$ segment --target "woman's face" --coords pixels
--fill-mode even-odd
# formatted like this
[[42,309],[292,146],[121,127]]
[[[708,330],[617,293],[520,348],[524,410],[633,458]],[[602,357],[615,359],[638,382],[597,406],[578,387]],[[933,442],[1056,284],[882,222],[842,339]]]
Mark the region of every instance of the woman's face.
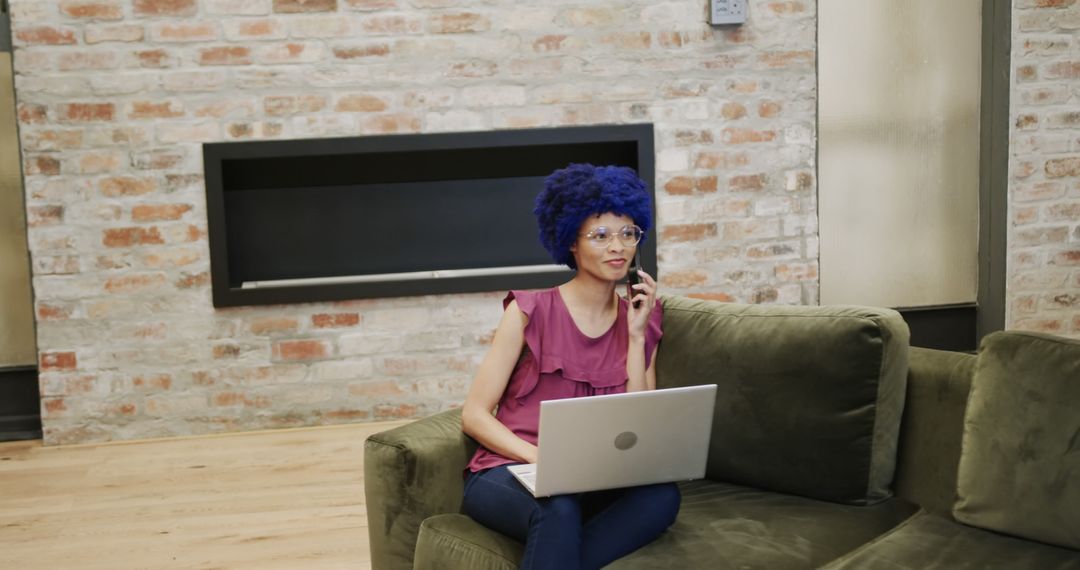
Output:
[[[633,224],[633,219],[627,216],[607,213],[592,216],[586,219],[579,230],[577,240],[571,248],[579,272],[586,272],[601,280],[610,281],[617,281],[626,276],[637,246],[626,246],[616,236],[623,227]],[[601,247],[587,236],[601,227],[606,228],[610,239]]]

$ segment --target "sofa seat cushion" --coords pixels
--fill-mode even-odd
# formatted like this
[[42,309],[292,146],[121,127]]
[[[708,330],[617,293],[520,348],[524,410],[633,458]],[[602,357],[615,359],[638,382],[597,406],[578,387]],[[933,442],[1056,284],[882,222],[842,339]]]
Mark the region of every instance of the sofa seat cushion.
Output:
[[891,532],[825,567],[828,570],[846,570],[881,569],[898,570],[951,569],[997,569],[1080,570],[1080,551],[1063,548],[1004,535],[964,525],[940,516],[921,512]]
[[[913,505],[896,499],[869,506],[843,505],[705,480],[679,484],[683,498],[679,515],[673,526],[654,542],[611,565],[613,569],[693,568],[736,569],[801,569],[817,567],[854,549],[895,527],[917,510]],[[417,568],[513,568],[523,553],[522,544],[487,529],[463,515],[440,515],[427,519],[422,525],[415,558]]]

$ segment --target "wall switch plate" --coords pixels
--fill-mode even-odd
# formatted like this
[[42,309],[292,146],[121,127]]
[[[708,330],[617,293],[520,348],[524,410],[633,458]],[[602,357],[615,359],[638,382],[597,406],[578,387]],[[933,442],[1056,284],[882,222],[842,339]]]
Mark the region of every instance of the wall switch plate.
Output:
[[746,22],[747,10],[747,0],[710,0],[710,24],[714,25],[733,24],[742,24]]

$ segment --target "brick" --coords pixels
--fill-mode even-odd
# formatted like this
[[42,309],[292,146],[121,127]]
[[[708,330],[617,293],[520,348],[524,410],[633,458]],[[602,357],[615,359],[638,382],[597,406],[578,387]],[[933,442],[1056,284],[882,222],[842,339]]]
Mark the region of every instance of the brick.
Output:
[[361,29],[368,34],[379,35],[392,34],[396,35],[403,34],[416,34],[423,31],[423,22],[417,19],[407,18],[400,16],[376,16],[374,17],[366,17],[360,21]]
[[755,192],[760,191],[765,188],[767,178],[765,174],[756,174],[752,175],[744,175],[734,176],[729,179],[728,184],[729,189],[734,192]]
[[151,68],[161,68],[170,66],[172,62],[172,58],[166,50],[160,49],[153,49],[149,50],[141,50],[134,53],[138,60],[140,67]]
[[144,41],[145,33],[144,27],[140,25],[124,24],[90,24],[85,27],[83,34],[84,42],[91,45],[95,44],[112,42],[119,43],[127,43]]
[[241,350],[240,346],[234,343],[228,342],[213,345],[212,353],[214,360],[233,359],[239,357]]
[[58,114],[61,120],[76,122],[86,122],[113,121],[115,117],[115,106],[111,103],[71,103],[59,105]]
[[1012,209],[1012,224],[1016,226],[1029,224],[1038,221],[1039,208],[1035,206],[1030,206],[1028,207],[1016,207]]
[[164,101],[134,101],[128,104],[126,110],[127,117],[131,119],[146,119],[169,118],[183,117],[185,113],[182,102],[174,100],[168,100]]
[[1034,228],[1015,231],[1010,237],[1010,247],[1023,247],[1048,244],[1053,243],[1063,243],[1068,240],[1069,228],[1065,227],[1045,227],[1041,228]]
[[25,172],[28,176],[37,175],[52,176],[60,174],[61,166],[59,159],[51,155],[37,155],[27,157],[24,162],[24,168]]
[[320,314],[316,314],[311,317],[312,326],[316,328],[336,328],[356,326],[360,321],[360,315],[357,313],[345,313],[329,314],[324,313]]
[[345,60],[361,59],[373,57],[385,57],[389,55],[391,50],[390,45],[386,43],[375,43],[373,44],[346,46],[335,46],[332,51],[335,58]]
[[276,13],[304,13],[327,12],[332,12],[337,10],[337,0],[273,0],[272,10]]
[[67,275],[80,273],[81,269],[80,264],[80,260],[78,256],[70,255],[46,256],[38,255],[32,258],[34,271],[34,275]]
[[220,47],[204,48],[199,50],[199,58],[198,63],[201,65],[247,65],[252,63],[250,48],[239,46],[218,46]]
[[664,287],[679,288],[688,288],[703,285],[708,281],[708,275],[702,271],[694,270],[687,270],[685,271],[677,271],[665,272],[661,277],[661,283]]
[[210,274],[206,271],[195,273],[181,273],[180,278],[174,281],[174,285],[179,289],[189,289],[207,287],[210,283]]
[[184,214],[192,210],[193,206],[190,204],[140,204],[132,208],[131,216],[132,220],[138,222],[161,221],[173,221],[182,218]]
[[406,419],[420,417],[426,414],[426,410],[423,406],[414,404],[396,404],[398,405],[385,404],[374,407],[374,416],[376,420]]
[[284,39],[288,33],[287,28],[281,20],[265,18],[256,20],[228,21],[224,22],[225,30],[225,37],[231,40],[260,39]]
[[1053,255],[1050,262],[1052,265],[1063,266],[1080,266],[1080,249],[1061,251]]
[[350,396],[373,399],[399,397],[409,394],[396,383],[390,380],[381,380],[379,381],[371,381],[352,383],[348,384],[348,391]]
[[722,302],[734,302],[735,298],[731,294],[720,292],[709,292],[705,293],[689,293],[687,296],[692,298],[706,300]]
[[1033,130],[1038,128],[1039,123],[1039,119],[1038,115],[1032,114],[1024,114],[1018,115],[1014,124],[1017,129],[1024,130]]
[[806,6],[804,2],[794,1],[785,1],[781,2],[769,2],[766,6],[768,10],[774,14],[781,16],[793,14],[800,14],[806,11]]
[[1050,80],[1061,79],[1080,79],[1080,61],[1053,62],[1044,68],[1044,79]]
[[203,260],[204,255],[201,249],[183,248],[174,248],[170,249],[154,248],[154,250],[141,253],[141,263],[148,268],[171,268],[187,266]]
[[1047,160],[1045,164],[1045,172],[1048,177],[1053,178],[1080,176],[1080,157],[1071,157],[1065,158]]
[[332,350],[328,342],[324,340],[319,340],[310,339],[306,340],[287,340],[274,342],[272,346],[273,358],[280,361],[300,361],[315,360],[325,358],[331,354]]
[[772,118],[777,116],[781,113],[783,106],[781,102],[777,101],[761,101],[758,106],[758,116],[764,118]]
[[1065,111],[1067,112],[1054,113],[1047,116],[1047,127],[1056,129],[1065,128],[1073,129],[1080,128],[1080,111]]
[[678,176],[670,180],[664,187],[667,192],[672,195],[689,195],[695,193],[713,193],[717,191],[717,176],[694,177]]
[[548,53],[561,51],[569,36],[562,34],[547,34],[539,37],[533,41],[532,46],[533,51],[539,53]]
[[675,132],[675,144],[679,146],[684,146],[704,144],[708,144],[714,142],[712,131],[706,130],[680,130]]
[[678,242],[697,241],[717,235],[717,228],[716,224],[708,223],[700,223],[698,224],[677,224],[667,225],[662,228],[661,234],[663,240],[678,243]]
[[39,356],[39,367],[42,371],[63,370],[73,370],[77,368],[77,360],[76,353],[71,351],[63,352],[41,352]]
[[412,133],[419,132],[421,128],[421,121],[419,117],[404,113],[394,114],[378,115],[367,118],[361,124],[361,129],[364,132],[379,133]]
[[812,50],[801,50],[797,51],[767,52],[758,54],[758,61],[771,68],[805,67],[814,65],[816,58],[816,53]]
[[142,245],[159,245],[165,243],[157,227],[144,228],[138,227],[130,227],[128,228],[113,228],[104,230],[103,233],[102,243],[107,247],[130,247]]
[[203,0],[203,6],[206,13],[214,15],[267,15],[270,11],[270,0]]
[[259,336],[264,336],[279,333],[291,333],[297,331],[299,327],[298,321],[294,318],[280,317],[265,317],[261,318],[256,318],[247,323],[246,328],[253,334]]
[[1065,320],[1058,318],[1036,318],[1021,319],[1014,321],[1010,327],[1011,329],[1055,334],[1059,334],[1065,329]]
[[351,9],[361,11],[367,11],[386,10],[393,9],[398,7],[398,0],[345,0],[346,5]]
[[259,395],[241,393],[241,392],[230,391],[218,393],[213,396],[211,400],[213,406],[220,407],[268,408],[272,405],[272,401],[268,397]]
[[48,122],[48,109],[47,105],[22,103],[18,105],[17,117],[20,123],[25,124],[43,124]]
[[428,28],[429,32],[437,34],[451,34],[481,32],[487,31],[491,29],[491,21],[486,17],[480,14],[474,13],[456,13],[454,14],[442,14],[434,16],[428,20]]
[[499,68],[498,64],[492,61],[476,60],[471,60],[466,62],[461,62],[452,64],[447,74],[451,77],[460,78],[472,78],[487,77],[495,75]]
[[747,112],[745,106],[739,103],[731,102],[725,102],[721,109],[721,115],[725,118],[731,120],[738,119],[746,116]]
[[184,149],[171,148],[169,149],[154,149],[143,151],[131,152],[131,164],[133,168],[140,170],[165,170],[173,168],[183,163],[186,158]]
[[70,319],[74,313],[74,309],[71,305],[41,302],[39,301],[36,307],[36,313],[39,321],[60,321]]
[[81,174],[96,174],[114,172],[120,169],[120,166],[123,160],[123,154],[115,152],[92,152],[81,155],[78,162],[78,172]]
[[383,99],[377,96],[362,94],[345,95],[338,99],[335,105],[335,111],[340,112],[377,112],[386,110],[388,106],[387,102]]
[[181,16],[192,16],[196,14],[197,8],[197,4],[196,0],[133,0],[133,12],[136,17]]
[[61,27],[39,26],[33,27],[20,27],[15,29],[14,38],[20,44],[29,46],[38,45],[72,45],[77,43],[74,30],[70,28]]
[[165,373],[160,373],[156,374],[146,374],[138,375],[132,378],[132,386],[137,390],[141,392],[160,391],[165,391],[170,390],[173,384],[173,378],[171,374]]
[[183,22],[181,23],[168,23],[154,24],[151,29],[153,38],[157,41],[166,42],[191,42],[210,41],[218,39],[218,29],[214,24],[207,22]]
[[778,280],[787,282],[794,281],[816,281],[818,277],[818,269],[816,263],[791,263],[787,264],[778,264],[773,271]]
[[269,46],[260,50],[257,58],[259,62],[269,64],[314,62],[321,61],[324,57],[324,49],[322,45],[315,43],[286,43]]
[[768,142],[773,141],[776,137],[775,131],[767,130],[762,131],[743,128],[724,128],[721,134],[721,140],[726,143],[731,144],[738,144]]
[[165,275],[160,273],[149,273],[147,274],[131,274],[110,278],[105,281],[104,288],[106,292],[116,294],[127,294],[160,290],[161,286],[167,282]]
[[62,224],[64,217],[64,207],[60,205],[47,205],[45,206],[31,206],[27,208],[27,225],[32,228]]
[[152,192],[157,188],[154,179],[144,178],[120,177],[103,178],[99,183],[99,188],[102,194],[107,197],[112,197],[139,196]]
[[114,20],[123,19],[123,9],[118,0],[107,1],[105,0],[62,0],[59,5],[60,11],[63,15],[74,18],[85,19]]
[[726,240],[761,239],[768,238],[774,238],[780,236],[779,220],[771,219],[748,219],[750,220],[724,222],[723,226],[722,237]]

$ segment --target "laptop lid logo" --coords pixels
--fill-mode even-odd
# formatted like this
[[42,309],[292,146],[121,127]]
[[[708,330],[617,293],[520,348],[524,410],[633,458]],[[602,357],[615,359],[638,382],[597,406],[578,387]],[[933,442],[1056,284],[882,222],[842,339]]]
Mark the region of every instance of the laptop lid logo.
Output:
[[634,432],[626,431],[617,435],[614,442],[615,447],[620,450],[627,450],[633,447],[637,443],[638,437]]

